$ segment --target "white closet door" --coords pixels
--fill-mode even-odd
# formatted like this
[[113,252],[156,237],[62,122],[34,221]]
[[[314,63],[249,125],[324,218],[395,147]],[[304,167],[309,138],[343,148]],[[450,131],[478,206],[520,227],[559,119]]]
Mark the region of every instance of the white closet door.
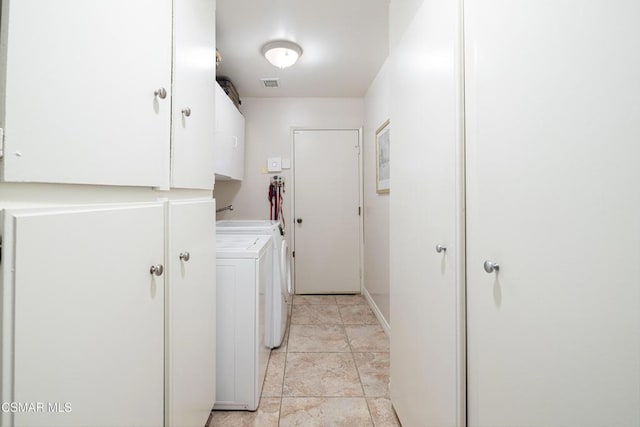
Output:
[[[0,125],[5,131],[5,150],[3,180],[10,181],[153,186],[168,186],[171,94],[171,0],[115,0],[96,2],[81,0],[8,0],[2,2],[2,72],[4,76],[4,103],[0,108]],[[162,87],[168,93],[162,100],[153,93]]]
[[15,238],[13,297],[13,396],[5,401],[45,403],[42,411],[14,413],[15,425],[44,426],[60,425],[71,426],[107,425],[114,426],[158,426],[163,424],[164,316],[164,277],[150,274],[151,265],[163,264],[163,208],[160,203],[145,206],[77,209],[36,213],[6,213],[13,218]]
[[167,337],[166,426],[204,426],[215,401],[216,373],[216,301],[215,200],[169,202],[168,251],[167,255],[170,280],[167,287]]
[[[627,0],[575,2],[468,0],[465,4],[467,127],[468,262],[468,426],[640,426],[640,200],[640,143],[640,25],[640,2]],[[499,263],[499,272],[488,274],[482,269],[485,259]]]
[[174,0],[174,63],[172,166],[171,186],[179,188],[193,188],[212,189],[214,184],[215,98],[216,77],[215,60],[215,0]]
[[[425,0],[396,50],[391,65],[394,100],[390,125],[393,166],[390,213],[391,235],[391,400],[404,427],[451,427],[464,425],[464,392],[463,304],[464,294],[462,216],[462,137],[460,8],[457,2],[445,0]],[[439,254],[436,250],[437,244],[446,247]]]

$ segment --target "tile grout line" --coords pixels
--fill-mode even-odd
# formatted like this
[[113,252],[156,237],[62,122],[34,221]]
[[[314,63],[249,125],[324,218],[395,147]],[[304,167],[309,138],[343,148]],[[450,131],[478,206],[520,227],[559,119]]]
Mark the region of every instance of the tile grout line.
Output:
[[351,345],[351,340],[346,330],[343,317],[339,306],[338,308],[338,312],[342,321],[342,325],[344,330],[347,337],[347,340],[354,365],[358,378],[361,388],[363,397],[369,416],[372,426],[375,427],[371,411],[362,380],[362,379],[358,365],[355,359],[353,348]]
[[278,427],[280,424],[282,413],[284,393],[284,385],[286,374],[287,362],[289,351],[290,346],[289,339],[291,330],[293,314],[293,300],[295,297],[295,295],[292,299],[292,306],[291,313],[288,317],[288,323],[286,333],[286,348],[284,352],[284,362],[282,378],[282,382],[280,396],[280,402],[278,414]]

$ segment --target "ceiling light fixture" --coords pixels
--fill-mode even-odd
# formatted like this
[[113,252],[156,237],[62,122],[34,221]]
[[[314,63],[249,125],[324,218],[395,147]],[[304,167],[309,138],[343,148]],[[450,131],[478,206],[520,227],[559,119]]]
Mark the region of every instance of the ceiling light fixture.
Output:
[[295,64],[300,56],[302,55],[302,48],[297,44],[293,42],[285,40],[275,40],[264,45],[262,49],[262,53],[271,64],[281,69],[289,67]]

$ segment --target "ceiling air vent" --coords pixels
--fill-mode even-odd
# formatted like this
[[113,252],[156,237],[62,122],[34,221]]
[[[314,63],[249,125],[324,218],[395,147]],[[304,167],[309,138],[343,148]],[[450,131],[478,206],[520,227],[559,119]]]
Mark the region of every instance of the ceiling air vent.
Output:
[[263,84],[264,87],[269,88],[278,88],[279,86],[279,79],[277,78],[263,78],[261,79],[260,79]]

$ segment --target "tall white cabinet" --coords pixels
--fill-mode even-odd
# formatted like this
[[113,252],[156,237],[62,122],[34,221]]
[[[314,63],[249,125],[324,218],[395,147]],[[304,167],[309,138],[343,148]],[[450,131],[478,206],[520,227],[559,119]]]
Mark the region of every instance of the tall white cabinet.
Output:
[[[470,0],[465,3],[467,126],[467,194],[468,418],[469,426],[640,426],[640,169],[637,164],[640,157],[640,98],[639,2],[624,1],[580,3],[579,13],[571,2],[557,2]],[[498,272],[487,273],[482,266],[487,259],[500,265]]]
[[0,232],[2,247],[0,263],[0,402],[41,402],[42,407],[0,411],[0,426],[36,425],[203,426],[215,401],[215,201],[210,197],[214,182],[215,82],[215,0],[117,0],[108,2],[9,0],[1,1],[0,28]]
[[[639,147],[640,83],[639,27],[640,5],[627,1],[581,3],[579,9],[571,2],[468,0],[463,3],[425,0],[392,54],[392,122],[394,138],[392,158],[404,167],[395,169],[391,199],[391,398],[403,426],[535,427],[567,426],[640,425],[640,191]],[[436,244],[447,248],[436,253]]]
[[425,0],[391,58],[392,103],[391,122],[393,139],[392,150],[393,168],[390,211],[390,261],[391,357],[390,390],[393,403],[404,427],[438,427],[462,425],[465,419],[464,358],[464,267],[462,137],[463,127],[462,116],[460,3],[447,0]]

